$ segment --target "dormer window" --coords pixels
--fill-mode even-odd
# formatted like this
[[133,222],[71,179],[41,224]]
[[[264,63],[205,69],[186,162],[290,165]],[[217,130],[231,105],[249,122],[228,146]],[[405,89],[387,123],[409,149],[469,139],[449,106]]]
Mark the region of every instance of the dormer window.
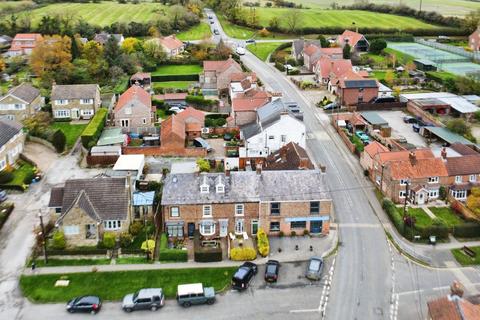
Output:
[[216,193],[224,193],[225,191],[225,186],[222,181],[222,177],[220,176],[217,177],[216,186]]
[[225,188],[224,185],[217,185],[216,188],[216,192],[219,193],[223,193],[225,192]]
[[200,187],[200,193],[209,193],[209,186],[207,182],[207,178],[205,175],[203,178],[203,181]]

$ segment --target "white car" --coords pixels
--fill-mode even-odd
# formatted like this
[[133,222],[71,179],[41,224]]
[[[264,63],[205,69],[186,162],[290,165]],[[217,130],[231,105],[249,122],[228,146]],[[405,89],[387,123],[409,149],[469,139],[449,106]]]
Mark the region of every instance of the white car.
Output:
[[236,49],[236,53],[239,55],[245,55],[246,51],[245,48],[241,47],[237,47]]
[[179,107],[173,107],[169,108],[170,113],[171,112],[178,113],[184,111],[184,109],[182,109]]

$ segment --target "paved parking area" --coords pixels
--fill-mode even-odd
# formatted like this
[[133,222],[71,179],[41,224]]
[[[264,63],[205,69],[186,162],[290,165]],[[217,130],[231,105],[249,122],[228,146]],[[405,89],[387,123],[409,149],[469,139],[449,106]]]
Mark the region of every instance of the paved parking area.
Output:
[[213,149],[213,151],[209,152],[207,156],[208,159],[212,159],[223,158],[225,157],[225,142],[222,138],[219,138],[215,139],[208,139],[207,141],[209,144]]
[[413,131],[412,124],[408,124],[403,122],[403,117],[408,115],[401,111],[377,111],[378,115],[387,121],[392,129],[392,137],[397,137],[401,136],[406,138],[407,142],[414,145],[418,147],[425,147],[427,146],[426,142],[423,137],[419,134]]

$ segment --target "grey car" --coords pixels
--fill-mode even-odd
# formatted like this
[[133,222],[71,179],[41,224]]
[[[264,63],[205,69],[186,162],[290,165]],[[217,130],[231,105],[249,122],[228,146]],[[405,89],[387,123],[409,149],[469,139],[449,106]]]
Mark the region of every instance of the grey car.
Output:
[[123,299],[122,305],[123,311],[130,312],[136,310],[150,310],[154,311],[164,306],[164,296],[162,288],[148,288],[146,289],[142,289],[135,293],[126,295]]
[[316,257],[312,257],[309,261],[307,267],[306,274],[306,278],[310,279],[311,280],[320,280],[323,269],[323,267],[324,263],[322,258]]
[[184,307],[189,307],[195,304],[207,304],[212,305],[215,301],[215,292],[213,287],[208,287],[204,288],[202,283],[196,283],[194,284],[188,284],[178,285],[177,292],[177,300],[178,304]]
[[8,198],[7,194],[5,190],[1,190],[0,188],[0,203],[6,201]]

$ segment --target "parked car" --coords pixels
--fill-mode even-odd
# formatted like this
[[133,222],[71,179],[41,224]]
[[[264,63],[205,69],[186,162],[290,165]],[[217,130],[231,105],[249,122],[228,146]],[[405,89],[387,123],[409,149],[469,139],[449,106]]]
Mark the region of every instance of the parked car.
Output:
[[248,44],[254,44],[256,42],[255,39],[247,39],[245,42]]
[[365,143],[366,142],[370,142],[370,138],[367,134],[362,131],[356,131],[355,134],[361,141]]
[[164,303],[164,296],[162,288],[145,288],[147,289],[142,289],[137,292],[132,294],[128,294],[123,298],[122,307],[123,311],[130,312],[136,310],[149,310],[155,311],[159,308],[163,307]]
[[202,283],[197,283],[195,284],[188,284],[178,285],[177,290],[177,294],[176,298],[178,303],[179,304],[184,307],[189,307],[195,304],[207,304],[212,305],[215,301],[215,292],[213,287],[208,287],[204,288]]
[[266,264],[265,277],[265,281],[270,282],[276,282],[278,278],[279,269],[280,267],[280,263],[276,260],[268,260]]
[[0,188],[0,203],[1,203],[7,200],[8,198],[7,194],[5,190],[1,190]]
[[394,97],[378,97],[374,99],[373,103],[387,103],[396,102],[396,98]]
[[214,21],[212,20],[211,19],[210,24],[214,24]]
[[215,35],[219,35],[220,34],[218,29],[214,29],[214,33]]
[[323,267],[324,263],[322,258],[318,257],[311,257],[309,261],[307,267],[306,274],[306,278],[310,279],[311,280],[320,280],[323,269]]
[[209,14],[208,19],[212,20],[213,18],[214,17],[210,15]]
[[67,303],[66,310],[71,313],[82,312],[95,314],[99,312],[102,304],[100,298],[96,296],[81,296],[71,300]]
[[200,148],[204,148],[209,152],[213,151],[213,149],[208,143],[205,139],[201,138],[195,138],[193,141],[194,146]]
[[183,111],[185,109],[183,109],[178,106],[176,106],[169,108],[170,113],[171,112],[178,113]]
[[404,123],[409,123],[411,124],[416,123],[418,122],[417,118],[410,116],[404,116],[403,119]]
[[232,278],[232,288],[240,291],[243,290],[247,289],[252,278],[257,274],[258,270],[258,269],[257,265],[251,262],[244,262],[235,273]]
[[421,127],[425,127],[432,126],[432,124],[426,123],[421,120],[417,120],[417,122],[412,125],[412,128],[414,132],[419,132]]
[[236,49],[236,53],[239,55],[245,55],[246,51],[245,48],[241,47],[237,47]]
[[328,104],[323,107],[324,110],[332,110],[340,107],[340,106],[337,102],[333,102]]

